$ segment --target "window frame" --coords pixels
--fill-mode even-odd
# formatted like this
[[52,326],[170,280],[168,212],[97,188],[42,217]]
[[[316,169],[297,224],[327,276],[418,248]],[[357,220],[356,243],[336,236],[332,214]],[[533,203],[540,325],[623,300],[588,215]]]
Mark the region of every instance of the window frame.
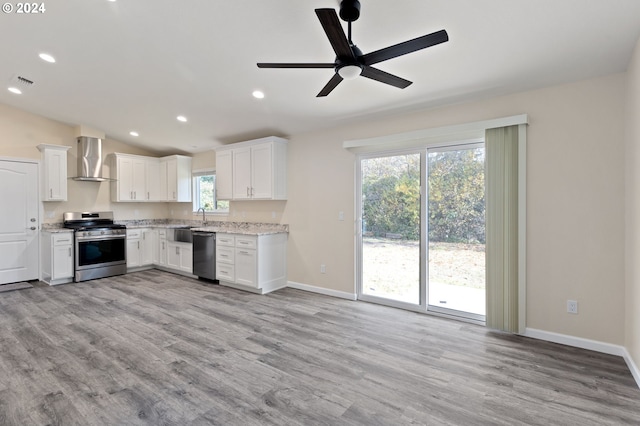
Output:
[[213,210],[205,210],[205,215],[212,215],[227,216],[229,213],[229,207],[225,208],[218,208],[218,202],[227,200],[217,200],[217,192],[215,187],[216,177],[216,169],[201,169],[192,171],[192,192],[193,190],[192,198],[193,212],[194,214],[199,213],[199,210],[203,208],[201,204],[200,177],[213,176],[214,184],[214,190],[213,194],[215,209]]

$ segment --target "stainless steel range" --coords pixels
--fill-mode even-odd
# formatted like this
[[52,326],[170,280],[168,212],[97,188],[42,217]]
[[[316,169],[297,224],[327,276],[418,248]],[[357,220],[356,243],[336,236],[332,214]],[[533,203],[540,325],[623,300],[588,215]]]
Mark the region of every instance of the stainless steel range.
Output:
[[124,225],[115,224],[113,218],[113,212],[68,212],[63,215],[64,227],[74,229],[75,241],[75,268],[74,281],[78,282],[117,275],[126,274],[126,229]]

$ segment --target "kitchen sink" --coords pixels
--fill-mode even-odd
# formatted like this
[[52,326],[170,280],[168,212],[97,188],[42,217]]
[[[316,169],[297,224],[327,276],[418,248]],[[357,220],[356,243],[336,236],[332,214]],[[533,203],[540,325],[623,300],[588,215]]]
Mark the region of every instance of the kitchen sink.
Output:
[[193,241],[191,227],[187,226],[183,227],[177,227],[171,228],[167,230],[167,236],[168,240],[172,241],[190,243]]

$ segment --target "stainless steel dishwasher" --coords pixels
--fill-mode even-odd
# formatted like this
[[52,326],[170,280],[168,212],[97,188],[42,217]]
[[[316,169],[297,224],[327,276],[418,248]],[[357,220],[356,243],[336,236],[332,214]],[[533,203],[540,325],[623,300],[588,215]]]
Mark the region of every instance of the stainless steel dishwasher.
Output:
[[196,231],[192,231],[193,243],[193,274],[201,278],[216,281],[216,262],[215,243],[216,235],[214,232]]

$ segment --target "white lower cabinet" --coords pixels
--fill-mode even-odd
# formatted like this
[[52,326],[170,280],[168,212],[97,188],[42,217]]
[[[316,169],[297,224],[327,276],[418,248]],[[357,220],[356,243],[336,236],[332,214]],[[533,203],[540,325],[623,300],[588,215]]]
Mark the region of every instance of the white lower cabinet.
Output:
[[127,248],[127,268],[149,267],[153,265],[154,251],[157,245],[154,236],[154,231],[151,229],[127,229],[127,240],[126,244]]
[[192,244],[172,241],[167,241],[167,262],[166,266],[169,268],[175,269],[179,271],[191,274],[193,270],[193,253]]
[[74,248],[73,244],[74,236],[72,232],[52,233],[54,232],[42,232],[42,280],[50,285],[54,285],[66,283],[73,281],[74,269]]
[[166,243],[167,245],[166,234],[166,229],[158,229],[157,232],[157,241],[158,241],[156,253],[157,254],[154,260],[154,264],[161,266],[167,266],[167,248]]
[[253,236],[249,235],[227,234],[218,233],[216,239],[216,276],[220,284],[264,294],[287,286],[286,265],[287,234],[283,233]]

